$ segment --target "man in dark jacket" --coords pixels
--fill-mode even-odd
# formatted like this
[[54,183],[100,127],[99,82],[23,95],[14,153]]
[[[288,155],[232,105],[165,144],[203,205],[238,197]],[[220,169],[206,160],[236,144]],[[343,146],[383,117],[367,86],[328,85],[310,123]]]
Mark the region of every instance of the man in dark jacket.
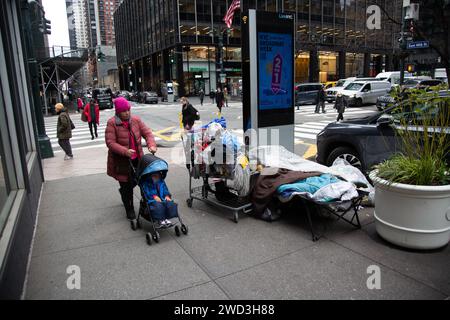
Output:
[[334,108],[337,110],[338,114],[337,120],[335,121],[339,122],[340,120],[344,120],[344,119],[343,115],[347,106],[347,102],[343,95],[340,93],[339,93],[336,98],[335,104]]
[[191,130],[196,120],[199,120],[200,118],[199,112],[191,105],[186,97],[183,97],[179,100],[182,104],[182,120],[183,128],[186,130]]
[[322,107],[322,112],[325,113],[326,113],[325,108],[325,92],[323,87],[322,86],[318,92],[317,103],[315,111],[315,113],[320,113],[320,107]]
[[216,100],[217,106],[219,110],[219,113],[223,112],[222,111],[222,106],[223,108],[225,97],[224,99],[224,94],[220,88],[218,88],[217,91],[216,96]]

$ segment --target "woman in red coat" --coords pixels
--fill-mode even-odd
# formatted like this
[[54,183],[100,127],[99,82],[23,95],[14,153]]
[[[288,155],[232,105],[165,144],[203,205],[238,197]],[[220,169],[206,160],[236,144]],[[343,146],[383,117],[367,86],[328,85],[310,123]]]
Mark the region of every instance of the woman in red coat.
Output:
[[99,126],[99,117],[100,117],[98,104],[93,100],[90,100],[90,103],[86,105],[84,109],[84,113],[88,121],[90,131],[92,139],[93,141],[94,139],[94,133],[93,128],[95,131],[95,137],[98,138],[97,127],[98,124]]
[[144,155],[141,142],[142,137],[146,140],[148,146],[148,150],[153,153],[157,152],[157,147],[151,130],[143,122],[138,116],[131,116],[130,110],[131,106],[125,98],[120,97],[114,101],[116,115],[108,120],[105,135],[106,144],[109,150],[108,157],[107,174],[117,180],[121,186],[119,190],[129,220],[136,220],[133,201],[133,190],[135,186],[133,179],[131,177],[130,158],[134,167],[137,167],[139,161]]

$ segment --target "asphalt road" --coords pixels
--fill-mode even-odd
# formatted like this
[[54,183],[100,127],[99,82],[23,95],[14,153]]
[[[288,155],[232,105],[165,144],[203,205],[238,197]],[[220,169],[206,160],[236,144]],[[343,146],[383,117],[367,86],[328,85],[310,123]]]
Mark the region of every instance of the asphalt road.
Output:
[[[132,112],[140,116],[153,131],[160,147],[174,147],[180,140],[179,132],[181,105],[177,103],[161,103],[153,105],[148,105],[132,103]],[[313,158],[316,152],[316,135],[328,124],[335,121],[337,116],[332,104],[326,104],[326,113],[314,114],[314,105],[302,106],[296,111],[295,120],[295,135],[296,153],[307,158]],[[106,148],[104,140],[104,131],[107,120],[114,115],[114,110],[101,110],[100,125],[98,129],[99,138],[92,141],[87,124],[80,121],[80,114],[71,114],[72,119],[76,126],[71,141],[74,151],[82,149],[97,148]],[[242,140],[243,133],[242,128],[242,102],[230,102],[228,107],[223,107],[222,116],[226,117],[228,128]],[[199,99],[194,97],[190,102],[200,111],[201,121],[195,125],[205,124],[218,116],[218,109],[206,96],[203,106],[200,105]],[[45,118],[47,134],[51,139],[55,154],[61,151],[56,138],[56,126],[57,116]],[[372,105],[359,108],[348,108],[343,116],[346,119],[364,116],[376,112],[376,107]]]

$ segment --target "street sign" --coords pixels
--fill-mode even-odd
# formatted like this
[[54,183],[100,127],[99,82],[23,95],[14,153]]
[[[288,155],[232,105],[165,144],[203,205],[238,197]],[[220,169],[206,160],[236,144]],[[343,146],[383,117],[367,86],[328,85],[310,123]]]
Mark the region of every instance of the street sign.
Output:
[[417,41],[415,42],[408,42],[407,47],[407,49],[422,49],[429,48],[429,41]]

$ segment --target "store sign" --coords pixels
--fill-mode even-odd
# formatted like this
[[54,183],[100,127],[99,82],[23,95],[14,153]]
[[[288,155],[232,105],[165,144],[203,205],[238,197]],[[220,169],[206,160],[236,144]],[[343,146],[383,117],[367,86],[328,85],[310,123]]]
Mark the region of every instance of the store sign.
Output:
[[207,72],[207,68],[205,67],[190,67],[189,70],[191,72]]
[[291,56],[293,51],[292,44],[292,35],[288,34],[265,32],[258,32],[258,43],[259,65],[258,71],[259,79],[259,110],[288,109],[293,107],[293,60]]

